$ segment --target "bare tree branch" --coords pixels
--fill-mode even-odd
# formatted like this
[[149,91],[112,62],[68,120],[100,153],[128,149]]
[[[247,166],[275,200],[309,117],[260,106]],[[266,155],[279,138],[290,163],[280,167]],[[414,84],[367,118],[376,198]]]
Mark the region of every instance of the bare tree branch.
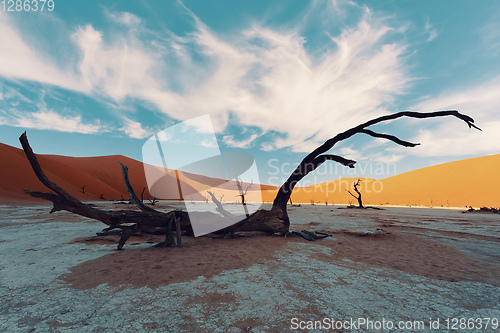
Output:
[[141,210],[145,212],[152,213],[156,213],[154,214],[161,213],[151,208],[145,205],[138,197],[130,183],[128,175],[128,167],[123,164],[121,161],[118,162],[121,168],[122,172],[123,180],[127,191],[129,195],[132,202]]
[[415,144],[407,142],[386,134],[379,134],[365,129],[370,126],[383,122],[396,119],[403,117],[418,118],[418,119],[439,117],[448,116],[453,116],[465,122],[471,128],[475,128],[479,130],[481,129],[474,125],[474,120],[469,116],[462,114],[455,110],[448,110],[444,111],[438,111],[425,113],[408,111],[400,112],[379,117],[366,122],[338,134],[325,142],[306,156],[279,189],[277,194],[274,200],[272,209],[280,209],[284,212],[282,218],[288,231],[289,225],[289,219],[287,214],[286,205],[293,190],[297,183],[310,172],[315,169],[314,165],[318,165],[326,160],[316,159],[330,150],[333,146],[339,142],[347,139],[358,133],[362,133],[379,136],[390,140],[398,144],[410,147]]
[[309,162],[319,155],[324,153],[333,147],[337,143],[349,138],[355,134],[360,132],[367,127],[383,122],[396,119],[403,117],[418,118],[420,119],[447,116],[453,116],[464,121],[471,128],[473,127],[479,130],[481,129],[474,125],[474,120],[468,116],[460,113],[456,110],[448,110],[446,111],[438,111],[425,113],[410,111],[404,111],[376,118],[359,125],[337,135],[327,141],[305,157],[303,161]]
[[356,199],[358,199],[358,197],[356,196],[347,189],[346,190],[350,195]]
[[[216,205],[217,206],[216,211],[223,215],[225,217],[234,217],[233,214],[230,213],[225,210],[222,205],[221,201],[219,201],[211,191],[207,191],[207,192],[211,197],[212,200]],[[222,195],[221,199],[222,201],[222,197],[223,197]]]
[[420,145],[420,143],[413,143],[406,141],[400,139],[395,136],[386,134],[377,133],[367,129],[364,129],[360,131],[360,133],[364,133],[369,135],[373,137],[382,138],[390,140],[400,145],[407,147],[414,147],[418,145]]
[[339,163],[350,168],[354,168],[355,166],[356,161],[348,159],[345,158],[340,156],[327,154],[325,154],[317,157],[312,161],[311,165],[313,168],[309,172],[313,171],[314,170],[319,166],[326,161],[334,161]]
[[83,205],[80,201],[69,194],[61,188],[56,184],[49,180],[43,171],[30,146],[27,139],[26,132],[24,132],[19,139],[27,157],[38,179],[48,188],[54,192],[68,201],[75,205]]
[[[181,228],[192,235],[192,230],[187,213],[179,211],[174,211],[166,213],[162,213],[151,209],[138,211],[122,210],[102,210],[81,202],[69,194],[47,178],[30,146],[25,131],[19,139],[23,147],[23,149],[34,171],[38,178],[44,185],[55,193],[47,193],[25,190],[25,192],[33,197],[41,198],[53,202],[53,206],[51,213],[62,210],[66,210],[79,215],[101,221],[110,227],[104,230],[122,229],[122,236],[117,249],[121,249],[123,245],[130,235],[138,231],[146,231],[158,228],[163,228],[167,227],[168,220],[172,222],[174,217],[180,218],[181,222]],[[123,166],[125,182],[131,196],[135,198],[134,202],[139,201],[128,180],[127,168]]]

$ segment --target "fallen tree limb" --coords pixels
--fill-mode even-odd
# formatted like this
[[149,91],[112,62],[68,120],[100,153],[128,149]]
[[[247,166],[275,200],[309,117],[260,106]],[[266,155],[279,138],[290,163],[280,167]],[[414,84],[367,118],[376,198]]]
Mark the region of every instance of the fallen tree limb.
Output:
[[[26,190],[24,191],[31,196],[47,200],[54,203],[50,213],[65,210],[86,217],[100,221],[109,226],[102,231],[109,232],[116,229],[121,230],[119,243],[117,249],[121,250],[128,238],[134,234],[141,233],[151,233],[158,234],[160,230],[166,237],[164,242],[157,244],[162,247],[171,246],[181,247],[181,233],[187,236],[194,235],[187,211],[174,210],[166,213],[155,210],[143,204],[131,186],[128,176],[128,168],[120,162],[124,182],[131,201],[138,207],[140,211],[122,210],[106,210],[98,209],[93,205],[83,203],[68,193],[56,184],[48,179],[38,161],[29,144],[25,131],[19,139],[29,162],[38,179],[49,189],[56,193],[48,193]],[[224,229],[218,230],[216,234],[253,231],[272,233],[285,233],[284,225],[279,218],[281,211],[269,211],[261,210]],[[204,216],[211,216],[214,214],[206,211]],[[229,217],[236,218],[231,213],[226,212]],[[173,236],[174,230],[176,234],[176,240]]]
[[[165,232],[167,232],[168,221],[172,221],[175,218],[181,220],[181,229],[188,234],[193,234],[187,213],[180,211],[174,211],[166,213],[159,212],[143,205],[139,207],[142,211],[118,210],[102,210],[81,202],[61,188],[55,183],[49,180],[45,174],[30,146],[25,131],[19,139],[30,164],[38,179],[49,189],[56,193],[47,193],[25,190],[25,192],[33,197],[41,198],[53,202],[53,207],[49,213],[65,210],[82,216],[101,221],[109,227],[104,230],[122,229],[122,235],[118,247],[118,251],[122,248],[127,239],[134,233],[139,232],[148,232],[148,230],[158,228],[165,228]],[[140,201],[128,182],[127,190],[133,202]],[[127,172],[124,170],[124,179],[128,179]]]

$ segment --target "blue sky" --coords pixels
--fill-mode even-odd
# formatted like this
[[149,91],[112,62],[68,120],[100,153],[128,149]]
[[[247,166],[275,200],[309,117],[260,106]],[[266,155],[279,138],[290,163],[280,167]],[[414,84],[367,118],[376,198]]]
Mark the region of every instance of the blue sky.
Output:
[[278,185],[307,153],[335,134],[379,115],[405,110],[428,111],[443,109],[457,109],[473,117],[483,132],[469,130],[465,124],[455,119],[401,120],[378,126],[377,130],[423,144],[415,148],[404,148],[370,137],[356,136],[334,148],[333,153],[358,160],[358,166],[354,171],[335,165],[325,165],[303,180],[303,185],[349,176],[385,177],[430,165],[466,158],[499,153],[500,101],[500,3],[496,1],[473,2],[469,1],[183,1],[56,1],[53,12],[0,12],[0,142],[19,147],[17,138],[26,129],[35,152],[76,156],[123,155],[142,160],[142,146],[154,133],[182,121],[209,113],[221,151],[245,151],[254,155],[259,167],[261,182]]

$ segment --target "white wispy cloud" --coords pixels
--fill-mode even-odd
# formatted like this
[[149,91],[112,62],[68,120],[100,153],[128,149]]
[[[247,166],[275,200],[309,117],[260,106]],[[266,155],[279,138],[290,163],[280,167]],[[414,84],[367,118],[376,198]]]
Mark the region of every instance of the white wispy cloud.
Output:
[[223,141],[227,146],[237,148],[249,148],[254,140],[258,137],[258,134],[252,134],[250,137],[245,140],[236,140],[234,136],[233,135],[229,136],[225,136],[223,137]]
[[14,89],[0,85],[0,124],[16,127],[65,132],[69,132],[91,134],[103,132],[109,130],[105,126],[101,125],[100,121],[86,122],[82,120],[82,117],[77,110],[72,110],[67,108],[63,108],[56,110],[49,107],[45,101],[46,92],[42,90],[39,96],[33,100],[30,99]]
[[216,130],[220,131],[226,126],[229,112],[234,114],[242,126],[256,126],[264,132],[274,130],[286,135],[264,146],[265,150],[291,147],[295,151],[308,151],[336,133],[368,119],[386,112],[384,106],[392,102],[395,95],[404,91],[409,79],[406,74],[401,56],[405,51],[405,45],[396,43],[384,43],[384,37],[392,32],[391,28],[373,17],[370,11],[365,11],[364,16],[358,24],[330,40],[330,48],[318,59],[308,53],[305,40],[298,31],[276,31],[262,26],[256,25],[244,31],[235,42],[222,40],[199,21],[195,40],[205,53],[217,64],[209,78],[184,95],[169,92],[149,90],[144,96],[155,103],[170,116],[178,117],[180,113],[187,118],[210,112]]
[[123,132],[129,136],[129,137],[137,139],[143,139],[152,135],[152,131],[143,127],[141,123],[132,120],[127,118],[123,118],[124,126],[120,128]]
[[132,37],[125,39],[121,39],[115,43],[106,43],[103,39],[103,33],[96,30],[90,25],[86,25],[85,27],[81,27],[72,35],[75,42],[80,48],[82,52],[82,59],[79,65],[82,80],[87,88],[95,93],[103,92],[114,100],[120,100],[128,96],[137,97],[136,92],[147,88],[158,89],[159,83],[153,78],[155,63],[154,57],[144,48],[141,42]]
[[107,17],[115,22],[129,26],[135,26],[140,25],[142,21],[141,18],[129,12],[116,12],[110,11],[105,9],[104,11]]
[[29,128],[41,130],[52,130],[62,132],[92,134],[102,132],[103,128],[99,123],[93,124],[83,122],[81,116],[62,115],[52,110],[42,110],[34,112],[22,113],[13,110],[9,110],[9,114],[1,118],[0,123],[14,127]]
[[[1,34],[0,40],[11,47],[0,49],[0,63],[14,63],[13,68],[0,67],[0,76],[32,80],[109,98],[120,103],[131,97],[151,103],[171,118],[183,120],[210,113],[215,131],[222,132],[232,118],[240,125],[257,127],[264,133],[275,131],[281,134],[261,148],[266,150],[290,147],[295,151],[308,151],[333,135],[368,119],[382,114],[398,94],[403,92],[409,80],[403,58],[406,48],[405,42],[395,42],[393,37],[400,32],[366,8],[337,0],[332,7],[327,1],[322,11],[335,10],[335,15],[339,15],[341,6],[352,6],[361,17],[357,24],[347,27],[336,36],[320,20],[318,28],[329,38],[321,50],[310,51],[298,24],[294,27],[275,29],[256,23],[250,27],[221,36],[214,32],[192,13],[196,23],[193,33],[181,37],[167,31],[161,38],[142,39],[141,19],[130,13],[107,13],[113,20],[128,27],[124,32],[113,35],[98,30],[89,24],[77,28],[71,38],[81,53],[73,67],[78,71],[58,68],[48,56],[38,57],[37,50],[29,47],[7,22],[0,23],[10,34]],[[145,138],[147,130],[132,121],[125,121],[122,130],[130,137]],[[312,10],[321,11],[322,2],[314,2]]]
[[500,142],[500,107],[500,76],[488,82],[480,85],[446,93],[440,96],[425,101],[418,105],[417,109],[425,111],[444,109],[455,109],[474,118],[476,124],[483,131],[470,130],[464,122],[453,118],[434,120],[438,124],[431,129],[422,130],[410,141],[421,142],[420,146],[407,150],[407,153],[422,156],[450,156],[479,155],[499,153],[498,142]]
[[33,102],[28,98],[15,89],[12,88],[4,85],[0,82],[0,101],[2,101],[3,100],[9,102],[6,104],[10,104],[12,106],[21,102],[29,103]]
[[359,151],[356,150],[351,148],[352,147],[343,147],[345,148],[340,148],[339,151],[342,156],[349,159],[357,160],[364,159]]
[[218,144],[216,140],[204,139],[200,141],[200,145],[207,148],[218,148]]
[[487,55],[494,57],[500,55],[500,7],[496,6],[496,10],[492,11],[491,16],[486,20],[481,28],[476,31],[480,41],[481,45],[481,53]]
[[428,37],[427,41],[429,42],[433,40],[438,36],[438,32],[437,31],[431,24],[429,19],[427,19],[425,25],[425,29],[429,36]]
[[60,68],[56,61],[48,55],[35,49],[26,42],[25,39],[12,23],[7,13],[0,11],[0,76],[17,79],[34,81],[57,86],[76,91],[84,92],[84,87],[80,84],[77,76],[72,70]]

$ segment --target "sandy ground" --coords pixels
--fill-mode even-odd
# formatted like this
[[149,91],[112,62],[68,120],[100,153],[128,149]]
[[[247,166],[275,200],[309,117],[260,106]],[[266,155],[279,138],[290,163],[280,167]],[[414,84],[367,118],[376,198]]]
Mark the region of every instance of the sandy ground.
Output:
[[[330,319],[341,320],[367,318],[373,321],[424,321],[427,326],[430,319],[440,319],[441,331],[447,331],[443,323],[446,318],[500,318],[500,214],[463,214],[459,211],[434,209],[388,208],[384,211],[339,209],[335,206],[305,206],[291,207],[289,212],[295,230],[323,230],[333,233],[331,238],[310,242],[296,238],[261,237],[220,240],[201,238],[184,238],[184,248],[152,249],[151,245],[162,238],[146,236],[130,238],[122,252],[114,252],[116,237],[107,236],[105,240],[84,241],[103,228],[103,224],[66,213],[48,214],[49,207],[28,207],[0,206],[0,298],[0,331],[13,332],[116,332],[192,332],[291,331],[292,318],[301,321]],[[339,331],[375,332],[369,326]],[[428,326],[424,329],[408,329],[415,332],[430,331]],[[119,210],[124,205],[113,205]]]

